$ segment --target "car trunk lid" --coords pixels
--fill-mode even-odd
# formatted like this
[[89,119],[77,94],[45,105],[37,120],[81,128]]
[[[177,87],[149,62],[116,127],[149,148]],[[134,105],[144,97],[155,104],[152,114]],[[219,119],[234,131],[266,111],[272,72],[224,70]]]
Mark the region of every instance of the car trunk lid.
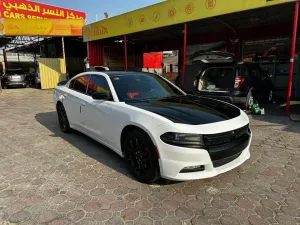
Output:
[[23,74],[16,74],[12,75],[9,75],[8,78],[10,81],[24,81],[25,79],[25,75]]

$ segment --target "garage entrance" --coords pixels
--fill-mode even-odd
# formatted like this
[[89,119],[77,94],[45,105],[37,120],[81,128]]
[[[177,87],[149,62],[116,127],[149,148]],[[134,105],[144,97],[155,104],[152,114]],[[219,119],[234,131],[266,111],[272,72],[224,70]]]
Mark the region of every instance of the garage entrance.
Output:
[[[274,78],[277,86],[275,91],[281,100],[287,100],[286,114],[289,114],[289,101],[299,99],[299,88],[297,64],[297,55],[295,55],[299,50],[296,44],[299,2],[286,0],[268,1],[263,0],[249,1],[235,0],[230,6],[225,3],[212,0],[204,0],[200,1],[168,1],[85,26],[84,31],[84,40],[88,42],[89,50],[90,65],[103,65],[106,57],[103,52],[103,46],[115,46],[121,51],[123,68],[128,70],[128,51],[135,52],[135,58],[142,58],[142,53],[172,50],[179,50],[179,77],[177,85],[187,91],[193,91],[193,84],[199,70],[192,62],[190,56],[201,52],[201,45],[223,43],[223,46],[217,46],[216,50],[220,50],[233,53],[238,61],[248,61],[248,63],[263,64],[262,70]],[[258,52],[251,52],[256,48],[249,45],[260,40],[268,40]],[[282,44],[279,38],[288,38],[283,51],[278,48],[277,55],[271,50]],[[189,49],[198,45],[197,52],[190,53]],[[136,63],[134,69],[142,70]],[[273,69],[269,68],[272,63]],[[258,57],[248,57],[254,55]],[[282,78],[286,82],[281,82]]]

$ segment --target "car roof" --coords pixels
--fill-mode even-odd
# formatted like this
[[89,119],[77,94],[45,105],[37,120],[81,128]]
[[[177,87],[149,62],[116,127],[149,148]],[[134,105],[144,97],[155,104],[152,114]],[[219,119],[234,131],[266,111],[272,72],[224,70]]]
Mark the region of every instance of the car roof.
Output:
[[106,74],[110,77],[123,75],[122,76],[142,75],[156,75],[152,73],[141,72],[131,71],[104,71],[100,73],[102,73]]

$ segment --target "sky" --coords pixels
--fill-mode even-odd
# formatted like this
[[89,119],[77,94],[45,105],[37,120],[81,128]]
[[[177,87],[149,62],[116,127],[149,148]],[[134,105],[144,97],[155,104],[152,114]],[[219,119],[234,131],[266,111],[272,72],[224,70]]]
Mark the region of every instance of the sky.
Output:
[[57,6],[76,10],[86,12],[87,14],[87,19],[88,23],[96,22],[96,14],[98,14],[98,20],[104,19],[104,12],[107,12],[110,17],[121,14],[127,12],[150,5],[163,1],[164,0],[34,0],[34,1],[43,3]]

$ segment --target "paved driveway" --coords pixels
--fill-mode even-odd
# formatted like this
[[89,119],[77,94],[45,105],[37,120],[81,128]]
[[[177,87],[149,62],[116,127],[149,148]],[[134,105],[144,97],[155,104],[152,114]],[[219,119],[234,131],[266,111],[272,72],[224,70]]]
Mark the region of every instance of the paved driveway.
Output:
[[173,183],[161,182],[151,186],[138,183],[129,175],[122,160],[108,149],[85,136],[77,133],[67,135],[60,132],[52,99],[52,91],[44,91],[32,89],[18,89],[14,90],[4,90],[0,96],[0,220],[18,224],[137,224],[141,225],[146,224],[221,224],[225,225],[248,224],[266,225],[271,224],[295,224],[300,223],[300,123],[293,123],[284,117],[263,116],[252,118],[251,123],[254,135],[253,143],[251,148],[252,156],[248,162],[234,170],[215,178],[190,182]]

